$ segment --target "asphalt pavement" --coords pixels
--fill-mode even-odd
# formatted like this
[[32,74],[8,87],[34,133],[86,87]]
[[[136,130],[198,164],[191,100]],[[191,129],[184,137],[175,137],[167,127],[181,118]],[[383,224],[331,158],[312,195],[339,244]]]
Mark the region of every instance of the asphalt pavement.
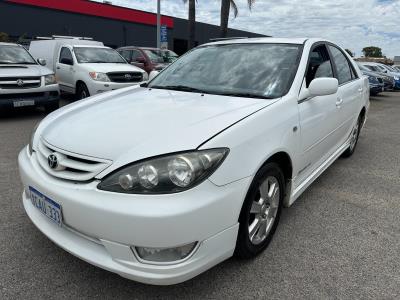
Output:
[[18,175],[17,154],[28,143],[32,127],[46,115],[40,110],[21,110],[9,113],[0,118],[0,299],[82,299],[97,297],[107,299],[171,299],[175,298],[194,299],[257,299],[400,299],[400,93],[385,93],[371,99],[371,107],[366,126],[362,132],[355,154],[350,159],[339,159],[299,198],[291,208],[284,209],[279,226],[268,249],[253,260],[245,261],[232,258],[191,280],[178,285],[161,287],[145,285],[124,279],[112,273],[102,270],[76,258],[58,247],[37,230],[25,214],[21,201],[22,186]]

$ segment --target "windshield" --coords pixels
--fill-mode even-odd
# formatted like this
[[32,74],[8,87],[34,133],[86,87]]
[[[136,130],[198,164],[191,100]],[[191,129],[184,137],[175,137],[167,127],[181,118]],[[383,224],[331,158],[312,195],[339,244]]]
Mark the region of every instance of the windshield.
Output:
[[301,54],[301,46],[292,44],[227,44],[225,45],[214,45],[197,48],[182,57],[162,72],[150,83],[149,87],[199,92],[213,94],[236,96],[241,97],[274,98],[280,97],[288,92],[298,67],[298,61]]
[[0,48],[0,64],[36,64],[35,60],[32,57],[25,48],[19,46],[7,45],[1,45]]
[[364,65],[365,67],[372,71],[377,72],[381,72],[384,71],[376,66],[368,65]]
[[162,54],[160,50],[152,49],[145,49],[142,51],[144,51],[151,61],[153,63],[164,63],[164,59]]
[[358,65],[360,69],[360,70],[365,71],[371,71],[371,70],[367,68],[367,67],[363,65],[358,63]]
[[78,63],[127,63],[119,54],[116,50],[108,48],[85,47],[74,47],[74,52]]

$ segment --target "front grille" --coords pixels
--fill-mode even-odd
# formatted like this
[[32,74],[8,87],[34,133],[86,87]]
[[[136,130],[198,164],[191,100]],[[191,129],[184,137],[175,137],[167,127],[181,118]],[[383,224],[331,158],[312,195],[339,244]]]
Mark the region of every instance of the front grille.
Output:
[[45,93],[43,92],[38,92],[34,93],[24,93],[6,94],[0,94],[0,99],[16,99],[20,100],[27,99],[31,99],[45,96]]
[[113,72],[111,73],[107,73],[107,74],[109,78],[112,82],[124,83],[135,82],[141,82],[143,79],[143,74],[140,72]]
[[40,87],[41,83],[41,77],[0,77],[0,89],[22,89],[35,88]]
[[[67,180],[76,181],[87,181],[91,180],[102,171],[111,165],[111,161],[71,153],[57,148],[51,145],[42,139],[39,142],[37,154],[37,160],[40,165],[46,172],[55,177]],[[53,154],[57,156],[58,163],[56,168],[51,168],[49,164],[48,159],[51,154]]]

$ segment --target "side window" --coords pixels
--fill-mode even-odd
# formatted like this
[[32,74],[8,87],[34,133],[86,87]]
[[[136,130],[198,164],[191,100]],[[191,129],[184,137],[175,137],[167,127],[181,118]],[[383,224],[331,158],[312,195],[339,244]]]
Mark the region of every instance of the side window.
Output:
[[129,50],[123,50],[119,52],[122,57],[127,61],[130,62],[131,60],[131,51]]
[[329,45],[329,48],[332,54],[335,64],[337,71],[337,75],[339,83],[339,84],[343,84],[350,81],[354,78],[355,74],[352,74],[352,70],[347,59],[341,51],[337,48],[333,46]]
[[333,77],[333,71],[332,66],[328,52],[325,45],[321,45],[316,47],[311,51],[309,59],[309,63],[307,69],[306,78],[306,82],[307,88],[312,80],[316,78],[327,77]]
[[65,64],[67,61],[72,62],[73,62],[73,60],[71,52],[67,47],[62,47],[61,51],[60,52],[59,63]]
[[143,57],[142,53],[141,52],[137,50],[133,50],[132,53],[132,61],[137,61],[135,60],[139,57]]

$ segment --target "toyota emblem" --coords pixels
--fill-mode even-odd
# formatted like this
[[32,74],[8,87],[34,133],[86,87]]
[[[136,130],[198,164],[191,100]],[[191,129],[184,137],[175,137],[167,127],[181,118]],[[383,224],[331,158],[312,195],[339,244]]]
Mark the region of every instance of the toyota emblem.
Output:
[[56,155],[54,154],[50,154],[48,157],[48,164],[51,169],[56,169],[58,166],[58,159]]
[[132,75],[128,74],[126,74],[124,75],[125,79],[130,80],[132,77]]
[[22,79],[18,79],[16,82],[19,87],[20,85],[20,87],[24,85],[24,81]]

